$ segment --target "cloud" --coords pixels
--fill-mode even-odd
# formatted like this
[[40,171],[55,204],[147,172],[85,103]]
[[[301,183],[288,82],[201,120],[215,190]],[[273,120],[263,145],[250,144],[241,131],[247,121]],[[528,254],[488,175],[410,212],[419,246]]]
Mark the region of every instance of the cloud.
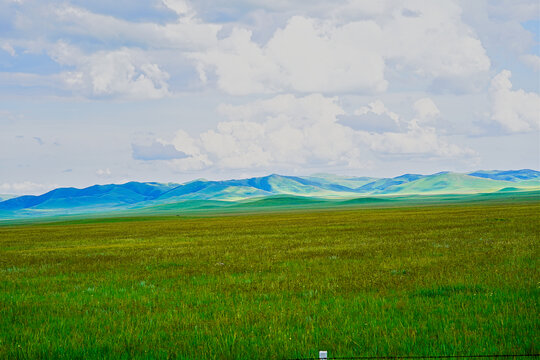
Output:
[[373,22],[359,22],[337,27],[325,22],[299,16],[291,17],[284,29],[278,29],[265,45],[261,46],[252,40],[252,32],[246,29],[235,27],[229,36],[220,41],[217,47],[206,51],[193,53],[191,57],[196,61],[202,81],[206,82],[206,70],[214,70],[217,77],[217,85],[225,92],[236,95],[243,95],[253,93],[268,93],[288,91],[307,92],[380,92],[386,89],[387,83],[384,77],[384,59],[374,51],[370,44],[380,31],[379,27]]
[[175,12],[180,16],[187,15],[191,15],[192,17],[194,13],[190,5],[184,0],[162,0],[163,4],[167,7]]
[[[190,171],[199,170],[207,168],[213,165],[213,162],[210,160],[208,155],[203,153],[202,144],[201,146],[200,140],[195,139],[186,132],[180,129],[176,133],[171,143],[174,146],[176,150],[187,155],[186,157],[179,159],[175,159],[171,161],[173,168]],[[166,145],[167,141],[162,139],[157,140]]]
[[[11,15],[10,25],[18,31],[6,32],[0,39],[0,47],[21,60],[7,68],[23,70],[18,73],[11,70],[8,75],[0,74],[17,86],[42,86],[47,88],[66,89],[75,95],[96,98],[119,98],[131,100],[163,98],[170,95],[169,87],[170,73],[164,69],[169,68],[184,76],[188,72],[194,72],[183,52],[209,48],[215,44],[222,25],[202,22],[185,2],[177,0],[167,0],[163,6],[172,9],[178,16],[172,22],[169,15],[164,23],[143,21],[129,21],[112,16],[92,12],[84,8],[57,1],[41,3],[32,1],[8,10]],[[28,68],[21,64],[33,63],[32,56],[42,56],[44,53],[61,66],[62,72],[51,73],[52,67]]]
[[[385,5],[370,19],[342,21],[326,20],[303,16],[292,16],[283,28],[277,29],[266,43],[261,45],[254,41],[250,30],[237,26],[233,28],[230,35],[220,40],[217,46],[189,55],[195,60],[202,82],[206,83],[208,78],[207,71],[214,71],[219,89],[234,95],[257,93],[291,92],[346,93],[350,92],[373,93],[385,91],[389,85],[384,72],[389,68],[394,79],[398,81],[404,72],[409,73],[408,83],[416,77],[432,80],[440,87],[466,87],[461,83],[469,83],[471,77],[486,73],[490,66],[490,61],[481,42],[475,36],[471,29],[461,21],[461,8],[451,1],[439,1],[435,3],[414,0],[406,7]],[[365,11],[365,3],[358,3],[358,10]],[[345,7],[354,12],[352,3]]]
[[22,181],[24,182],[4,183],[0,183],[0,192],[10,194],[22,194],[26,195],[39,194],[46,192],[58,187],[58,185],[51,185],[41,184],[29,181]]
[[33,137],[34,140],[40,145],[44,145],[44,141],[39,137]]
[[540,95],[533,92],[526,92],[521,89],[512,92],[512,84],[510,80],[511,74],[510,70],[503,70],[492,79],[489,91],[491,102],[491,118],[500,124],[507,130],[511,132],[526,132],[540,129]]
[[337,116],[345,113],[337,103],[337,98],[327,98],[318,94],[298,98],[293,95],[280,95],[270,99],[256,101],[243,105],[221,105],[217,111],[229,120],[220,122],[216,127],[193,137],[180,130],[172,142],[178,150],[190,154],[189,158],[174,161],[174,165],[181,169],[207,168],[212,167],[218,169],[236,169],[278,167],[283,168],[315,162],[322,162],[330,164],[356,162],[357,151],[353,144],[352,134],[348,132],[346,127],[337,124]]
[[[405,120],[399,115],[391,111],[379,100],[357,110],[358,126],[352,126],[341,121],[341,116],[348,116],[339,103],[339,97],[326,97],[320,94],[314,94],[301,97],[290,94],[286,94],[241,105],[222,104],[217,111],[228,120],[219,122],[217,126],[194,137],[181,130],[170,143],[178,150],[188,155],[188,157],[170,162],[179,170],[224,169],[287,169],[314,166],[362,168],[376,155],[402,155],[412,157],[450,158],[474,155],[471,150],[448,143],[438,135],[435,128],[423,125],[419,119]],[[391,117],[396,124],[395,130],[379,132],[366,130],[362,122],[362,116],[369,113],[379,116]],[[432,116],[434,108],[430,108],[426,116]],[[420,104],[429,104],[428,100],[424,99]]]
[[[413,107],[416,114],[415,118],[408,120],[386,108],[383,102],[378,100],[360,108],[354,112],[359,118],[359,129],[357,133],[360,138],[369,146],[371,150],[382,155],[397,155],[413,157],[429,157],[452,158],[472,155],[476,155],[472,150],[449,143],[440,137],[435,127],[423,125],[433,118],[439,116],[440,112],[433,101],[429,98],[421,98],[414,102]],[[367,131],[361,129],[364,114],[371,114],[375,115],[384,121],[385,117],[391,118],[395,122],[396,126],[390,130],[382,131]]]
[[[232,95],[291,93],[353,93],[374,94],[386,91],[390,83],[396,83],[412,88],[424,88],[431,83],[436,90],[476,91],[476,77],[484,77],[491,66],[483,45],[472,30],[462,20],[461,7],[449,0],[441,0],[436,3],[418,0],[407,2],[406,6],[398,2],[340,1],[331,5],[318,1],[305,4],[282,2],[270,5],[255,1],[236,5],[238,12],[252,11],[247,18],[238,18],[225,25],[205,21],[197,11],[209,11],[213,4],[181,0],[162,0],[162,7],[175,13],[176,19],[165,18],[160,22],[130,21],[69,4],[54,1],[45,6],[33,2],[20,6],[13,24],[18,30],[14,39],[5,39],[5,43],[18,49],[20,54],[46,52],[66,70],[58,74],[62,83],[76,95],[133,99],[155,99],[170,95],[170,83],[174,82],[177,87],[193,86],[189,77],[199,75],[200,85],[215,86]],[[249,19],[262,13],[279,20],[262,23],[263,29],[255,28]],[[220,8],[230,10],[232,6],[220,2]]]
[[354,110],[354,115],[360,116],[365,114],[372,113],[378,115],[386,115],[396,123],[399,123],[400,118],[399,115],[387,109],[384,104],[381,100],[377,100],[370,103],[366,106],[361,107],[355,111]]
[[217,34],[222,27],[217,24],[205,23],[200,20],[187,2],[180,0],[164,0],[163,4],[168,8],[176,13],[178,17],[176,21],[163,24],[144,22],[132,22],[116,18],[112,16],[93,13],[83,8],[63,5],[56,6],[49,16],[51,21],[55,21],[55,28],[71,35],[78,35],[115,43],[123,44],[128,43],[136,44],[140,47],[163,48],[190,50],[205,48],[216,43],[217,39]]
[[137,160],[142,160],[146,161],[151,160],[165,160],[178,159],[188,157],[185,153],[177,150],[173,145],[169,144],[163,144],[155,140],[152,144],[148,145],[131,144],[132,148],[132,157]]
[[407,130],[404,132],[386,132],[382,133],[364,132],[360,131],[359,134],[372,150],[383,155],[394,155],[439,158],[453,158],[467,156],[476,156],[475,152],[469,148],[465,148],[449,143],[441,138],[437,133],[434,127],[422,127],[417,119],[413,119],[407,123]]
[[99,169],[96,171],[96,175],[100,177],[110,177],[112,174],[111,170],[108,168],[104,169]]
[[[537,19],[540,12],[540,2],[533,0],[507,0],[485,1],[455,0],[463,10],[461,16],[464,22],[468,24],[482,43],[493,63],[497,66],[504,64],[513,63],[515,59],[532,51],[537,45],[534,33],[528,30],[523,24],[529,20]],[[481,88],[485,91],[485,85],[489,86],[488,82]],[[497,67],[497,71],[502,70]]]
[[394,15],[382,26],[384,43],[381,51],[387,59],[393,62],[396,69],[401,71],[407,70],[421,77],[434,78],[451,78],[456,77],[463,78],[490,70],[490,61],[481,42],[475,36],[472,30],[461,19],[462,8],[452,1],[409,1],[406,9],[420,14],[414,17],[406,16],[396,12],[398,8],[388,11]]
[[393,131],[400,131],[402,126],[402,122],[398,114],[389,110],[381,100],[376,100],[364,106],[362,106],[353,112],[353,115],[347,115],[339,116],[339,123],[355,130],[360,130],[376,132]]
[[123,48],[113,51],[101,51],[88,55],[84,54],[78,49],[60,41],[51,53],[54,60],[61,64],[75,67],[74,71],[62,72],[61,77],[68,88],[85,93],[91,96],[115,96],[133,99],[161,98],[169,95],[167,80],[169,75],[156,64],[149,61],[143,52],[133,49]]
[[16,56],[16,52],[12,45],[10,43],[6,42],[1,42],[0,45],[0,49],[1,49],[7,52],[7,53],[13,57]]
[[528,20],[537,18],[540,11],[540,5],[537,1],[519,0],[499,0],[497,1],[493,1],[487,2],[489,14],[493,17],[505,19],[512,19],[519,22],[523,22]]
[[436,117],[440,115],[440,111],[435,104],[430,98],[423,98],[416,101],[413,105],[416,115],[420,120],[428,120]]
[[521,61],[530,67],[537,72],[539,72],[540,70],[540,56],[532,54],[526,54],[528,55],[523,55],[520,57]]

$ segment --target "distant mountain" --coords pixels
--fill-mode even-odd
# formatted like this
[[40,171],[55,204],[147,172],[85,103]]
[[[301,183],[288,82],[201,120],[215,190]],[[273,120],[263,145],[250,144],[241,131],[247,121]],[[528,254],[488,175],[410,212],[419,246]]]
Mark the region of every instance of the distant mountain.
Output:
[[205,181],[199,180],[181,185],[161,195],[155,199],[155,202],[169,202],[172,200],[203,199],[226,200],[238,200],[255,197],[261,197],[281,194],[313,196],[342,196],[347,193],[354,194],[355,190],[341,185],[322,181],[318,181],[309,177],[300,177],[284,176],[274,174],[263,177],[235,180],[213,181]]
[[330,174],[316,174],[303,178],[310,180],[323,184],[340,185],[351,189],[355,189],[373,181],[378,179],[371,177],[352,177],[342,176]]
[[179,185],[176,184],[144,183],[131,182],[121,185],[112,184],[108,185],[95,185],[84,189],[68,188],[59,188],[51,191],[39,196],[22,196],[0,202],[0,210],[13,211],[30,208],[35,209],[49,209],[92,208],[102,209],[134,204],[153,199],[163,193]]
[[364,185],[357,189],[356,188],[357,192],[378,194],[393,193],[392,189],[396,188],[397,186],[409,183],[420,179],[424,177],[423,175],[410,174],[406,174],[394,178],[386,179],[378,179],[374,181],[368,183]]
[[500,171],[496,170],[488,171],[478,171],[470,173],[468,175],[476,177],[486,178],[496,180],[511,181],[513,182],[525,180],[536,180],[540,179],[540,172],[538,171],[527,169],[521,169],[523,170],[518,170]]
[[248,205],[238,204],[244,207],[254,207],[283,202],[308,205],[314,201],[319,202],[329,199],[341,199],[354,202],[381,202],[388,195],[426,195],[491,193],[540,189],[540,171],[526,169],[509,171],[478,171],[466,174],[443,172],[431,175],[407,174],[391,178],[350,177],[327,174],[317,174],[309,176],[285,176],[274,174],[262,177],[216,181],[200,179],[183,184],[146,182],[130,182],[123,184],[95,185],[84,189],[68,188],[59,188],[38,196],[21,196],[0,201],[0,218],[115,211],[119,210],[149,208],[162,210],[178,208],[197,208],[229,206],[231,202],[255,199],[260,202]]
[[452,173],[441,173],[433,175],[424,176],[416,180],[393,186],[386,189],[384,193],[399,194],[448,194],[490,192],[498,191],[500,189],[515,185],[515,183],[504,181],[500,181],[475,177],[464,174]]

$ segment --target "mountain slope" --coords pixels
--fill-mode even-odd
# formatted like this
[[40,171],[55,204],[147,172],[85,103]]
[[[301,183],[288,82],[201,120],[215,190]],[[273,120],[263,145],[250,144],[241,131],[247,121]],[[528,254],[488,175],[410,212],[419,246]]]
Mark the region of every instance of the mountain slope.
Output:
[[352,177],[342,176],[330,174],[316,174],[306,177],[302,178],[313,181],[321,184],[336,185],[346,187],[351,189],[355,189],[378,179],[371,177]]
[[379,179],[372,182],[366,184],[356,189],[357,192],[364,193],[378,193],[382,194],[391,191],[389,190],[399,185],[404,184],[418,180],[424,177],[423,175],[411,174],[406,174],[394,178],[386,179]]
[[535,170],[527,169],[521,169],[523,170],[518,170],[500,171],[496,170],[488,171],[478,171],[470,173],[468,175],[476,177],[486,178],[495,180],[499,180],[517,182],[524,180],[540,180],[540,172]]
[[347,192],[353,193],[354,190],[338,184],[322,183],[313,180],[309,178],[286,176],[273,174],[268,176],[255,178],[227,180],[219,181],[196,181],[181,185],[159,196],[155,201],[164,202],[175,200],[196,199],[217,199],[236,200],[248,198],[274,195],[281,194],[311,196],[323,196],[342,195]]
[[38,209],[53,209],[86,207],[89,208],[110,207],[133,204],[152,199],[162,193],[177,185],[175,184],[143,183],[130,182],[125,184],[119,185],[114,184],[108,185],[95,185],[84,189],[68,188],[59,188],[51,191],[39,196],[22,196],[4,201],[0,203],[0,210],[8,210],[12,211],[31,208]]
[[464,174],[452,173],[441,173],[423,177],[411,182],[391,186],[378,193],[390,194],[459,194],[485,192],[493,192],[508,187],[515,186],[515,183],[475,177]]
[[308,207],[312,198],[318,203],[327,199],[336,198],[354,202],[375,202],[387,195],[424,195],[510,192],[540,189],[540,171],[524,169],[511,171],[478,171],[467,174],[445,172],[429,175],[407,174],[391,178],[349,177],[321,174],[303,177],[299,176],[285,176],[274,174],[262,177],[214,181],[200,179],[182,184],[170,183],[165,184],[150,182],[131,182],[123,184],[95,185],[83,189],[69,188],[59,188],[38,196],[21,196],[0,202],[0,218],[11,218],[15,216],[28,216],[83,213],[138,209],[176,209],[219,207],[232,205],[236,202],[249,199],[261,199],[260,205],[278,203],[303,204]]

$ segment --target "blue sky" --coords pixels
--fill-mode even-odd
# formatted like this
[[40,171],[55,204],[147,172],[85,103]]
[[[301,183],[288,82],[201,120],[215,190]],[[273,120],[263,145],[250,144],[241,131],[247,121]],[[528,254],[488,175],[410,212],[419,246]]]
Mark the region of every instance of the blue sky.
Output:
[[320,172],[354,175],[395,176],[404,173],[432,173],[445,170],[464,172],[480,169],[540,168],[540,6],[538,1],[496,0],[387,1],[341,0],[331,1],[189,0],[108,1],[0,0],[0,193],[37,194],[58,186],[82,187],[97,183],[137,181],[183,182],[202,177],[210,179],[237,178],[275,173],[305,175]]

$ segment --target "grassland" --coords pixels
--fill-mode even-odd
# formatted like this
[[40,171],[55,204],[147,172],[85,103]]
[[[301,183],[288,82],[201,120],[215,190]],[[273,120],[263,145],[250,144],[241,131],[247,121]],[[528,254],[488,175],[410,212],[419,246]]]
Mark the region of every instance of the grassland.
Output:
[[83,358],[192,359],[277,358],[314,357],[319,350],[328,350],[330,356],[491,354],[539,353],[540,344],[538,248],[540,228],[540,202],[506,202],[394,208],[343,208],[205,217],[185,216],[91,219],[51,223],[0,226],[0,358],[65,359]]

